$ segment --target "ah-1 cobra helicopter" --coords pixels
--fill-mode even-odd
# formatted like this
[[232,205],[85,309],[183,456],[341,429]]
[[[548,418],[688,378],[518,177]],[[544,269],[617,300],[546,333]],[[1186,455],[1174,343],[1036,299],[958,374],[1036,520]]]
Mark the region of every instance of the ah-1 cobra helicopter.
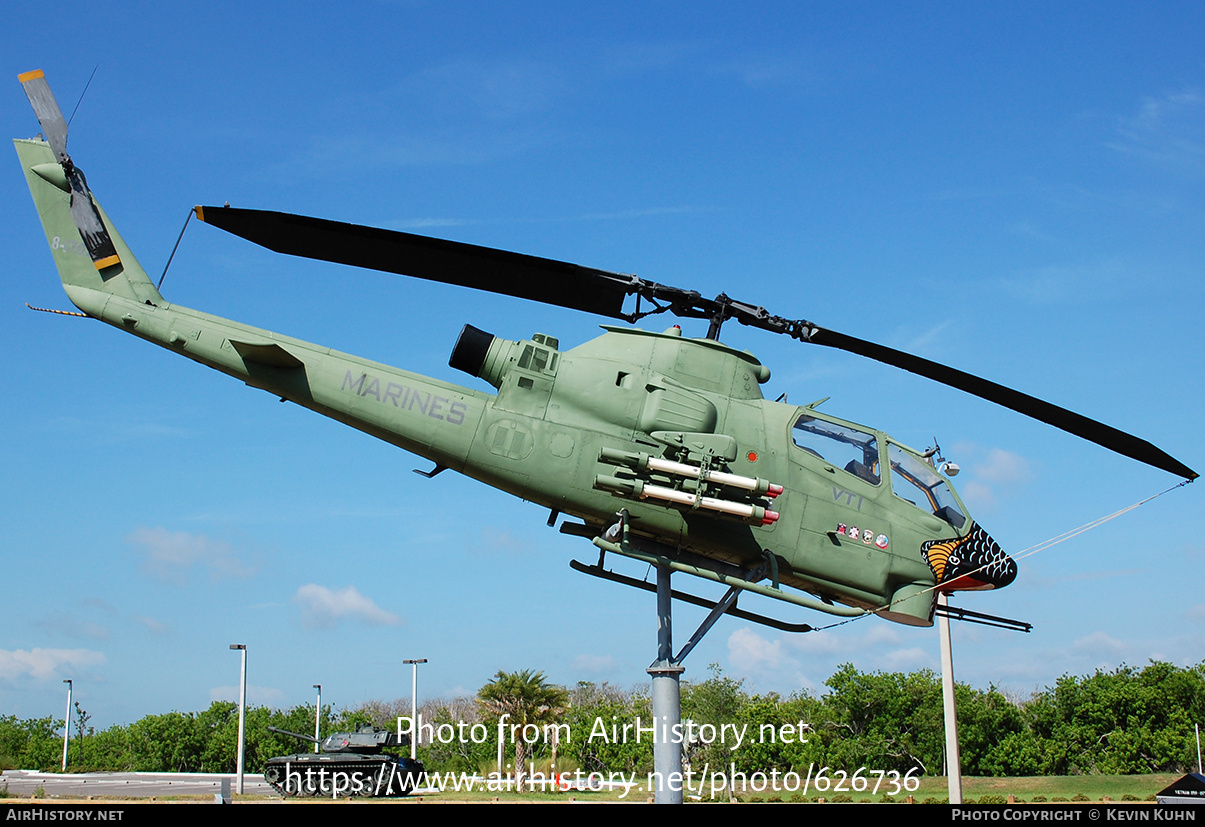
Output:
[[[803,407],[765,400],[760,389],[770,373],[755,357],[717,341],[726,320],[876,359],[990,400],[1150,465],[1190,479],[1198,474],[1144,440],[1006,387],[930,361],[721,296],[715,299],[631,276],[461,243],[286,214],[232,208],[196,207],[197,218],[276,251],[381,270],[554,304],[631,322],[663,312],[710,322],[706,338],[685,338],[676,325],[660,333],[612,326],[594,340],[562,352],[557,339],[541,333],[520,341],[505,340],[465,325],[449,364],[493,385],[493,394],[441,381],[176,305],[164,299],[99,207],[66,150],[67,126],[41,71],[20,76],[46,138],[14,141],[66,292],[81,312],[435,462],[429,477],[449,468],[545,507],[580,519],[560,530],[589,538],[600,548],[843,617],[873,612],[904,625],[932,625],[937,592],[1000,588],[1016,578],[1016,565],[972,519],[948,479],[955,469],[878,431],[822,413],[817,402]],[[603,568],[574,564],[579,570],[638,585]],[[804,629],[733,609],[729,612],[786,629]]]

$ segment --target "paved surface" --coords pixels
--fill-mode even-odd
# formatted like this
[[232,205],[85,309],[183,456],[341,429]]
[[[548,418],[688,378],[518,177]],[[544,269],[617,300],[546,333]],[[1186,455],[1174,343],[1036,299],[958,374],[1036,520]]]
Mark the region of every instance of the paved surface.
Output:
[[[47,798],[84,798],[88,796],[154,798],[182,796],[203,796],[211,798],[214,793],[220,794],[222,779],[229,779],[231,793],[238,787],[233,774],[189,773],[97,773],[75,774],[46,773],[18,770],[8,770],[0,774],[0,788],[7,783],[10,794],[22,798],[28,798],[41,788]],[[275,791],[264,781],[262,775],[244,774],[244,792],[249,795],[276,795]]]

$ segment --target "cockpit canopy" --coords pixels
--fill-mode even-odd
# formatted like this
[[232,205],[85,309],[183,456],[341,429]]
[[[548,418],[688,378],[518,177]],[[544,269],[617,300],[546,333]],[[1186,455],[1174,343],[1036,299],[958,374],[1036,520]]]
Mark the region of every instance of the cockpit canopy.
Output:
[[880,443],[886,441],[888,457],[887,483],[895,496],[943,520],[958,531],[967,523],[966,511],[946,479],[922,456],[880,434],[852,424],[821,416],[810,410],[797,418],[792,431],[793,441],[799,448],[872,485],[883,485],[884,477],[880,456]]

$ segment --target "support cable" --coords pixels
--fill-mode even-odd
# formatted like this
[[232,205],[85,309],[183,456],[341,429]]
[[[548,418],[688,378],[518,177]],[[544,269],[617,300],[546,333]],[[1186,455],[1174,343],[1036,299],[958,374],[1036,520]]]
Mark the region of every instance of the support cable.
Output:
[[161,288],[168,269],[181,242],[185,231],[194,213],[194,209],[190,209],[188,215],[166,264],[162,275],[156,287],[157,290]]

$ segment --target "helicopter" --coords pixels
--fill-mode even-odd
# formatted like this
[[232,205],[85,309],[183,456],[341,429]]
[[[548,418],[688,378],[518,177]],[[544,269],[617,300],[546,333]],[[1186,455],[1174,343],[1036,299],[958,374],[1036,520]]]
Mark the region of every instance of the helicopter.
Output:
[[[690,339],[676,324],[659,331],[607,324],[601,336],[568,349],[546,332],[511,340],[465,325],[448,363],[491,387],[492,392],[450,383],[171,303],[164,298],[100,207],[67,150],[67,125],[41,71],[19,75],[45,137],[14,141],[65,292],[79,312],[434,462],[427,478],[452,470],[549,509],[549,526],[565,515],[560,532],[590,540],[600,553],[597,564],[571,563],[579,571],[645,589],[649,585],[606,569],[606,554],[619,555],[838,617],[878,616],[904,625],[932,626],[939,593],[1004,588],[1017,577],[1017,565],[972,517],[950,481],[958,467],[944,461],[937,446],[920,451],[876,429],[821,412],[823,399],[801,406],[762,397],[771,371],[754,356],[720,342],[721,327],[728,321],[874,359],[995,402],[1144,463],[1192,480],[1197,473],[1146,441],[1031,396],[947,366],[720,295],[714,298],[629,275],[464,243],[283,213],[228,207],[196,206],[195,218],[277,252],[383,271],[566,307],[632,324],[661,313],[709,322],[706,337]],[[792,632],[812,628],[736,609],[735,603],[719,607],[728,613]],[[955,609],[965,619],[1014,626],[1017,622]]]

